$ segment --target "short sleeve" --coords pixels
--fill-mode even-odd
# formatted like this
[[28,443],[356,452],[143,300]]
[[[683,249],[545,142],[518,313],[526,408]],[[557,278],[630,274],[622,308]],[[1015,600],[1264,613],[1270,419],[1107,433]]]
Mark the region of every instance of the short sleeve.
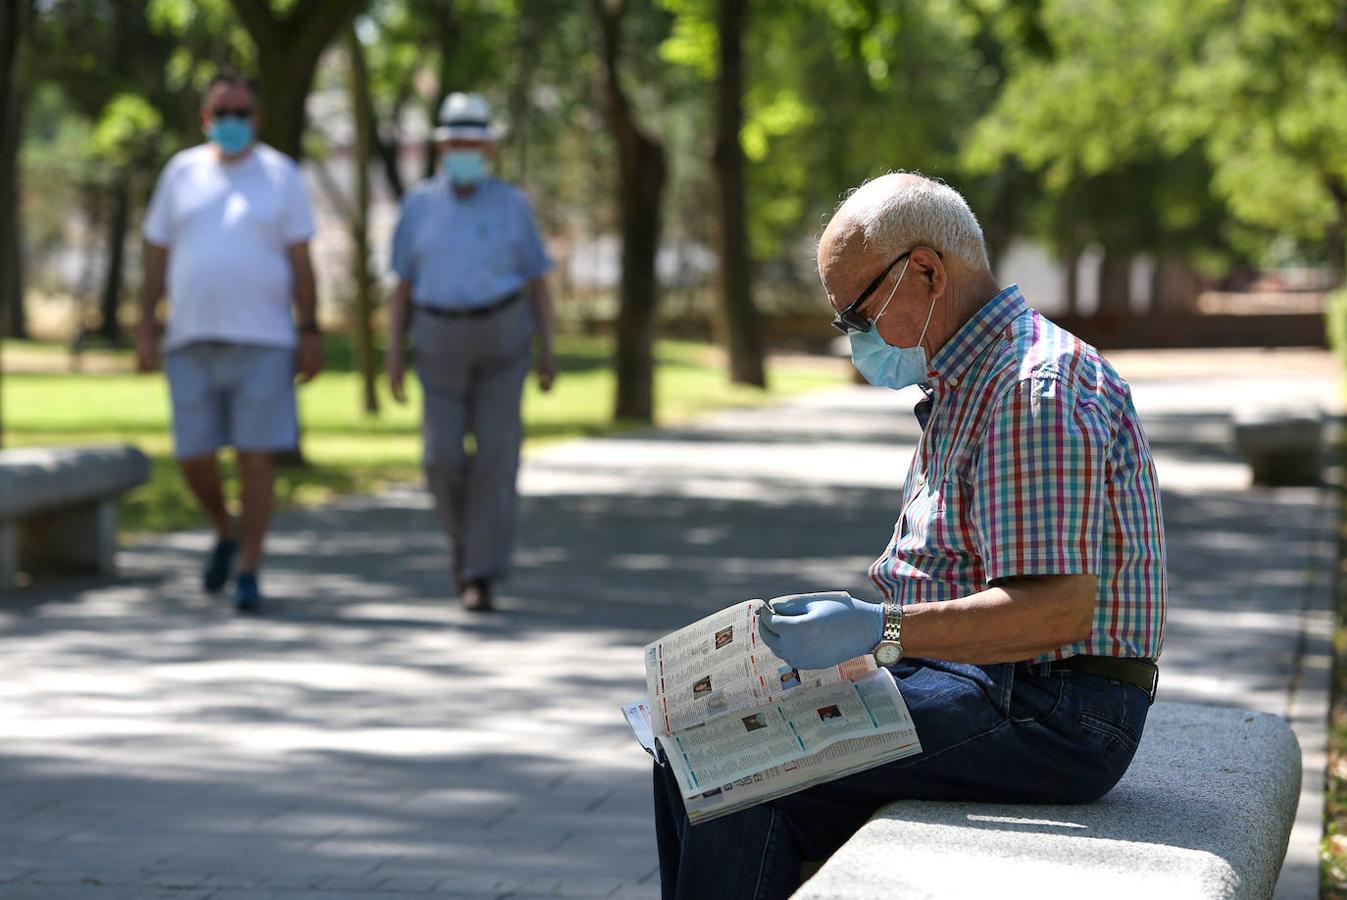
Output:
[[416,273],[415,260],[413,251],[414,231],[416,224],[416,210],[415,195],[409,194],[404,198],[397,223],[392,238],[390,250],[390,269],[403,280],[414,283]]
[[287,246],[313,239],[316,230],[312,208],[306,185],[301,170],[297,164],[288,165],[286,185],[286,222],[284,239]]
[[983,559],[988,583],[1014,576],[1058,574],[1100,574],[1101,546],[1106,505],[1106,469],[1110,440],[1107,422],[1096,408],[1077,403],[1067,387],[1054,378],[1030,378],[1017,383],[998,400],[990,415],[989,427],[971,471],[972,489],[970,512],[974,543]]
[[171,219],[172,203],[172,186],[176,167],[171,161],[160,174],[153,192],[143,220],[142,233],[145,240],[151,244],[162,247],[170,246],[172,239],[172,223]]
[[538,227],[531,203],[521,193],[520,206],[521,227],[520,260],[520,269],[526,281],[531,281],[547,273],[552,268],[552,261],[548,256]]

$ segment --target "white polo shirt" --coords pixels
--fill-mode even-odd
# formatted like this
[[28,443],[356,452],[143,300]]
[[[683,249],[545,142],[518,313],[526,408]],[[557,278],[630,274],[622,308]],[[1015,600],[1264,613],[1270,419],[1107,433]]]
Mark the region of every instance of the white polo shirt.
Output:
[[299,168],[291,158],[259,142],[245,158],[236,162],[222,162],[213,144],[205,144],[176,153],[161,173],[144,220],[143,235],[149,243],[168,248],[167,288],[169,311],[165,348],[171,350],[204,340],[286,347],[295,346],[296,336],[291,306],[293,298],[293,271],[286,252],[291,245],[311,239],[315,231],[312,210]]

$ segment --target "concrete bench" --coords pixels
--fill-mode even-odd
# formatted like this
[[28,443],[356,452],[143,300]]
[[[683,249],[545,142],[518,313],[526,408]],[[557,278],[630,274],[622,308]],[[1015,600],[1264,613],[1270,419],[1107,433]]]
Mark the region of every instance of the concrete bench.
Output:
[[109,574],[113,571],[116,542],[116,500],[122,493],[148,480],[150,461],[140,450],[127,446],[0,450],[0,593],[13,587],[17,572],[86,572]]
[[794,894],[794,900],[861,900],[936,898],[951,900],[1081,897],[1097,900],[1149,898],[1190,898],[1206,900],[1271,897],[1284,857],[1301,790],[1301,756],[1297,739],[1283,720],[1277,716],[1227,708],[1161,703],[1152,708],[1136,758],[1122,782],[1095,804],[1038,806],[904,801],[883,808]]
[[1315,405],[1270,407],[1251,406],[1237,409],[1232,416],[1234,442],[1240,454],[1251,467],[1255,484],[1272,485],[1315,485],[1320,484],[1324,426],[1322,412]]

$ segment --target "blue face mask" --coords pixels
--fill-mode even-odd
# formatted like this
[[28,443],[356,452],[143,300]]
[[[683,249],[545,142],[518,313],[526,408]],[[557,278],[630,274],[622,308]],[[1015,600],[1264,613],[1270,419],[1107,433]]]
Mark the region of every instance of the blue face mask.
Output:
[[233,156],[240,154],[254,142],[254,131],[251,121],[237,116],[223,116],[213,119],[207,133],[210,140],[215,143],[226,156]]
[[483,180],[487,174],[485,154],[480,150],[470,149],[447,150],[442,159],[443,170],[453,185],[474,186]]
[[934,298],[921,334],[915,347],[901,348],[890,345],[878,334],[877,323],[895,294],[907,270],[906,262],[897,282],[880,311],[872,321],[869,332],[853,332],[849,335],[853,365],[871,385],[899,389],[926,381],[927,375],[927,357],[922,342],[934,310]]

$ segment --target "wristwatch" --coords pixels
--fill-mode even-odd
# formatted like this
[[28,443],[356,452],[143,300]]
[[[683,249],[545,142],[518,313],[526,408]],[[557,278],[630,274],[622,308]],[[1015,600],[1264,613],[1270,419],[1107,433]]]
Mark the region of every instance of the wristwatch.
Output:
[[891,666],[900,661],[904,656],[901,640],[901,629],[903,613],[903,607],[894,601],[886,600],[883,603],[883,629],[881,641],[876,644],[872,651],[877,663],[882,666]]

